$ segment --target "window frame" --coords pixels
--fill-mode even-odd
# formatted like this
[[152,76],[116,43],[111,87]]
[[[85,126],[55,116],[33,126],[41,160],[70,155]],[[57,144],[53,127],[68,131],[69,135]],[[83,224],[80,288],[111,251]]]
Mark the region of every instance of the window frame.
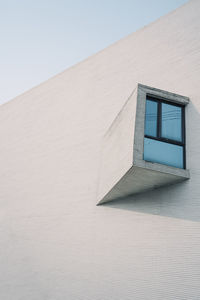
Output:
[[[151,94],[146,93],[146,98],[145,105],[146,107],[146,102],[147,100],[156,102],[157,104],[157,122],[156,137],[154,136],[148,135],[144,133],[144,138],[147,138],[170,144],[178,145],[183,147],[183,169],[186,169],[186,149],[185,145],[186,145],[185,120],[185,105],[174,103],[172,101],[165,99],[158,98]],[[161,136],[162,126],[162,103],[164,103],[173,106],[180,107],[181,109],[181,130],[182,128],[181,137],[181,141],[165,138]],[[145,111],[145,117],[146,115],[146,109]]]

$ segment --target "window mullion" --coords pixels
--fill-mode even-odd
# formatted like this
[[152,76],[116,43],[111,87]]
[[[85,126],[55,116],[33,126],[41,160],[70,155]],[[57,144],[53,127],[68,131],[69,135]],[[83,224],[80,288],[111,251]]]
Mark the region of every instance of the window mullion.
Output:
[[182,129],[181,127],[182,131],[182,143],[186,144],[185,143],[185,109],[186,108],[182,107],[181,114],[182,114],[181,119],[181,123]]
[[186,144],[185,135],[185,107],[182,107],[181,113],[182,115],[181,123],[182,129],[182,135],[183,151],[183,168],[186,169],[186,155],[185,142]]
[[161,114],[161,102],[158,102],[158,108],[157,123],[157,137],[160,138],[161,136],[161,121],[162,123]]

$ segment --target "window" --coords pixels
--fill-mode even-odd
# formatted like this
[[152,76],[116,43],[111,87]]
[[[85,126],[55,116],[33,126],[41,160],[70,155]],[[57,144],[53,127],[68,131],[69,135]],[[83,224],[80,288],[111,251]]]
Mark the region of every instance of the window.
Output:
[[159,100],[148,95],[146,99],[145,122],[144,152],[144,160],[147,161],[154,162],[179,168],[185,169],[185,129],[184,106],[163,100]]

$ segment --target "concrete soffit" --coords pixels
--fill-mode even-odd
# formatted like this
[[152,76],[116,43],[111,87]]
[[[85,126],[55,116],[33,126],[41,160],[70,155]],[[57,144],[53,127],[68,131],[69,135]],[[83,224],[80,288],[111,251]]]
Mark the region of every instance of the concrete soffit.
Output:
[[185,112],[187,119],[187,106],[189,103],[189,98],[184,96],[179,95],[140,84],[138,84],[107,131],[103,138],[99,181],[97,195],[97,205],[120,198],[140,193],[164,186],[177,183],[190,178],[189,170],[185,169],[181,169],[161,164],[149,162],[143,159],[144,139],[145,109],[146,99],[147,95],[173,103],[180,104],[186,107]]

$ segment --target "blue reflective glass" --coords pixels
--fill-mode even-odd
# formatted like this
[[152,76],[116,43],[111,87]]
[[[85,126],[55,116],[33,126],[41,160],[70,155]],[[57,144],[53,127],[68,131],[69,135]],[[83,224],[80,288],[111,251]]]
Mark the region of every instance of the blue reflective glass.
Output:
[[164,138],[170,139],[178,141],[182,141],[182,124],[181,119],[182,108],[180,107],[168,104],[162,103],[162,119],[161,132],[161,136]]
[[163,164],[179,168],[183,168],[183,147],[181,146],[176,145],[159,141],[147,138],[144,138],[144,160]]
[[154,101],[148,100],[146,100],[146,106],[145,123],[145,135],[147,135],[155,137],[157,136],[157,117],[158,103]]

